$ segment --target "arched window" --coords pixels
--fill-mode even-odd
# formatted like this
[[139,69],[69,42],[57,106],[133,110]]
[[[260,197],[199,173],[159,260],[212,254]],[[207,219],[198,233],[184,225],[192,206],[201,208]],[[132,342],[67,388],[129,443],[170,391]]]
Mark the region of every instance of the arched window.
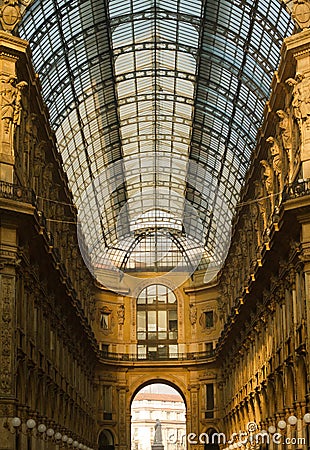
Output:
[[101,450],[114,450],[114,440],[112,435],[110,431],[108,430],[104,430],[100,433],[99,440],[99,444],[98,449]]
[[137,325],[138,357],[141,359],[157,359],[176,358],[178,353],[177,344],[178,331],[177,312],[177,302],[174,292],[164,285],[150,285],[143,289],[137,299]]

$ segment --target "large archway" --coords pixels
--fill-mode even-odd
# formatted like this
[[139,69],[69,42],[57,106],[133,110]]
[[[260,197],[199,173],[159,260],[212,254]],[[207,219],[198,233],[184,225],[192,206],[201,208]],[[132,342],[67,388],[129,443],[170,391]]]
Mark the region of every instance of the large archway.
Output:
[[133,396],[131,404],[131,450],[152,450],[152,445],[161,443],[166,450],[186,450],[186,404],[178,388],[168,383],[162,382],[152,382],[142,386],[137,390]]

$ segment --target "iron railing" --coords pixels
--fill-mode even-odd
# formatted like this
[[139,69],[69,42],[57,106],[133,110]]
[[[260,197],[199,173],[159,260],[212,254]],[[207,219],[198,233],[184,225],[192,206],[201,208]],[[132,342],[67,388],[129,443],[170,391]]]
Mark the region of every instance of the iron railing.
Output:
[[288,200],[308,195],[310,195],[310,179],[300,179],[291,184],[287,186],[284,192],[283,197],[284,200]]
[[101,350],[100,353],[101,358],[105,360],[118,361],[142,362],[145,361],[195,361],[212,359],[216,355],[214,350],[206,352],[200,352],[178,353],[174,353],[169,355],[165,355],[155,354],[154,353],[143,355],[124,353],[118,353],[108,352],[104,350]]
[[0,198],[3,198],[21,202],[33,204],[31,205],[35,206],[36,203],[36,199],[35,194],[32,189],[18,185],[12,184],[4,181],[0,181]]

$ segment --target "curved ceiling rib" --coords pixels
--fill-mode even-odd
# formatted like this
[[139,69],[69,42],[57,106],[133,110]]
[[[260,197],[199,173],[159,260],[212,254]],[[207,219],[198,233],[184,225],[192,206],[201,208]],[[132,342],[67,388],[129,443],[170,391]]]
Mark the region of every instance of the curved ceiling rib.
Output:
[[268,97],[272,75],[277,67],[282,41],[294,28],[286,7],[291,8],[291,1],[262,0],[36,0],[27,11],[20,26],[20,35],[30,41],[35,69],[40,75],[43,91],[76,204],[92,262],[95,266],[120,268],[124,270],[165,270],[178,264],[193,267],[219,269],[228,249],[231,220],[261,121],[265,102]]

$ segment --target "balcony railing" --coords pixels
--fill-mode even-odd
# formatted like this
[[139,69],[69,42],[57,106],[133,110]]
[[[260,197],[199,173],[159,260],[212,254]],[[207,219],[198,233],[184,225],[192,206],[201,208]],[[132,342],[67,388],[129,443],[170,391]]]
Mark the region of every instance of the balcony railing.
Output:
[[211,359],[215,356],[215,351],[201,352],[179,353],[175,353],[168,355],[156,355],[153,353],[148,355],[146,354],[141,355],[137,354],[117,353],[108,352],[103,349],[100,353],[101,358],[105,360],[116,361],[131,361],[135,362],[152,361],[195,361]]
[[286,188],[283,195],[283,199],[286,200],[292,199],[308,195],[310,195],[310,179],[300,179],[288,186]]
[[34,193],[32,189],[17,185],[2,181],[0,181],[0,198],[3,198],[21,202],[28,203],[32,204],[34,207],[36,202],[36,198]]

